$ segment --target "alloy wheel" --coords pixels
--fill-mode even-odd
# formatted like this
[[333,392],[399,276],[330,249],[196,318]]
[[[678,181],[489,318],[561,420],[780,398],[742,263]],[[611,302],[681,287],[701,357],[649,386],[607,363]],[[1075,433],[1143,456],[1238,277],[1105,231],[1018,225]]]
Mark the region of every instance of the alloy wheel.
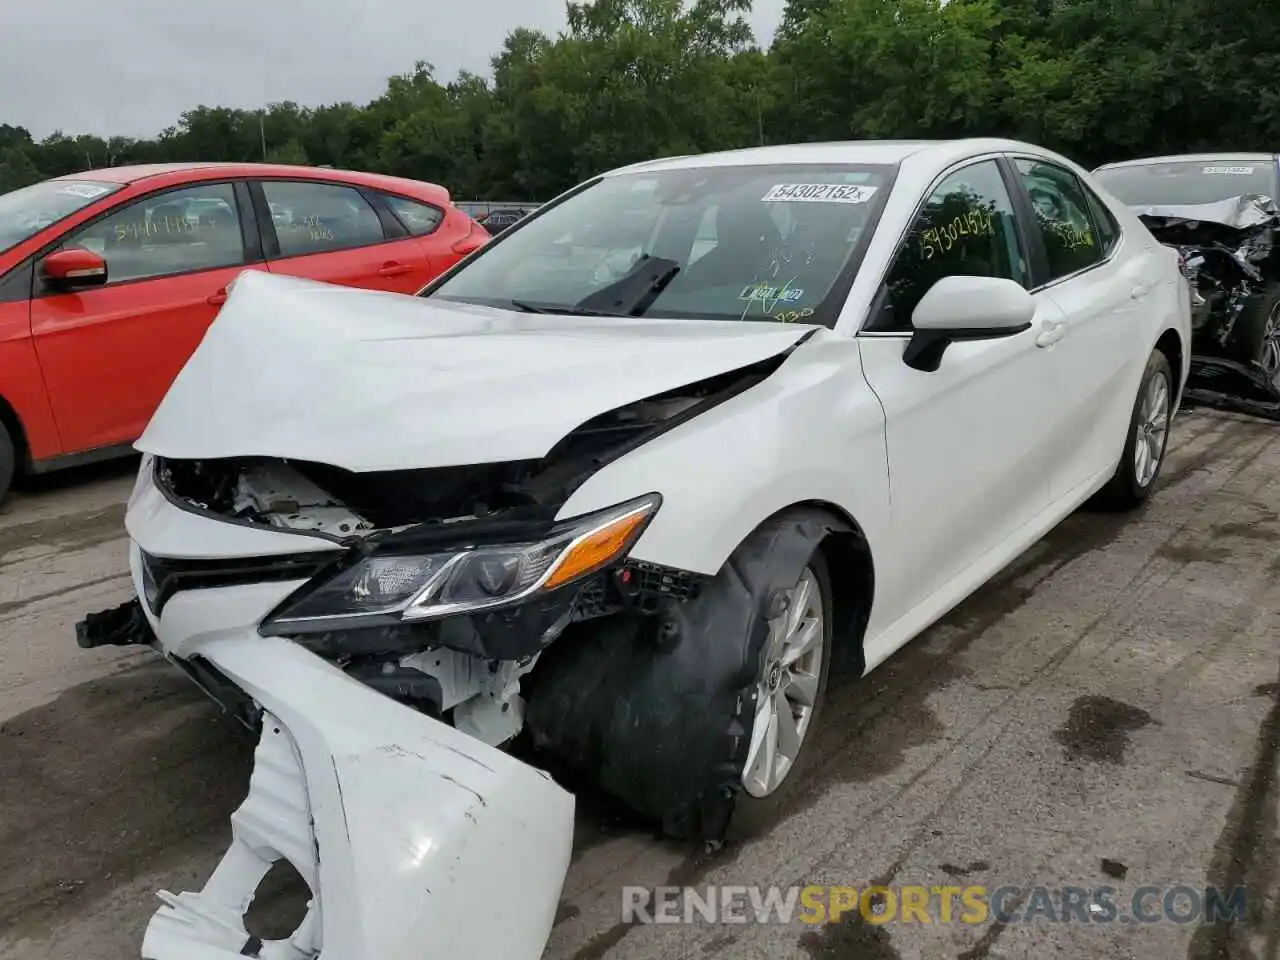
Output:
[[1134,459],[1135,477],[1138,486],[1145,488],[1154,480],[1163,455],[1169,426],[1170,398],[1169,382],[1164,373],[1158,373],[1150,379],[1144,392],[1135,429]]
[[825,632],[823,599],[818,579],[811,568],[806,567],[797,584],[786,593],[785,609],[768,623],[769,631],[762,659],[762,671],[758,679],[756,712],[743,778],[744,790],[753,797],[764,798],[776,792],[794,766],[812,721],[824,658]]

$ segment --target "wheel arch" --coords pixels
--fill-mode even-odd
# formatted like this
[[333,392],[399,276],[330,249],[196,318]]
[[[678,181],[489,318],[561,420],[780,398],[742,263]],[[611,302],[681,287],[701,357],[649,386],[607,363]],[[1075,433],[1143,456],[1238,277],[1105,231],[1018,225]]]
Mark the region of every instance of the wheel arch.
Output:
[[1164,354],[1170,365],[1175,379],[1173,394],[1175,398],[1180,398],[1184,383],[1184,370],[1183,366],[1186,347],[1179,332],[1173,328],[1166,328],[1155,343],[1154,349]]
[[832,587],[833,627],[837,650],[844,658],[840,666],[852,668],[860,674],[865,671],[865,633],[875,595],[875,565],[870,542],[861,524],[845,509],[834,503],[817,498],[795,502],[776,511],[749,533],[791,514],[817,514],[826,519],[826,532],[818,544],[827,566]]
[[20,472],[24,472],[30,467],[30,449],[24,425],[16,410],[6,397],[0,394],[0,425],[5,428],[14,447],[15,461],[15,469]]

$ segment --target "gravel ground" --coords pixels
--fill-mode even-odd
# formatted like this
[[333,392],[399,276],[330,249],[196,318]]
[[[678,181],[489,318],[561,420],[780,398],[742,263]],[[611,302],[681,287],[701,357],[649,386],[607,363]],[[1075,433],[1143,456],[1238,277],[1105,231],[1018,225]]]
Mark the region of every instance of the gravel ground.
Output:
[[[710,854],[659,840],[599,797],[580,796],[578,845],[546,960],[712,957],[876,960],[1017,958],[1275,960],[1280,954],[1280,788],[1280,428],[1222,415],[1195,413],[1179,419],[1159,491],[1142,514],[1121,517],[1082,511],[1065,522],[983,590],[867,678],[835,677],[816,747],[822,752],[804,795],[766,835]],[[121,519],[133,468],[127,463],[50,479],[0,509],[0,960],[134,960],[157,888],[198,889],[230,836],[226,817],[244,795],[253,743],[182,678],[148,651],[79,651],[72,636],[77,618],[129,597]],[[869,884],[1117,887],[1120,904],[1139,885],[1248,886],[1248,919],[1238,924],[868,923],[853,912],[841,923],[636,925],[620,922],[623,885],[829,884],[862,887]],[[298,906],[283,880],[259,897],[264,933]]]

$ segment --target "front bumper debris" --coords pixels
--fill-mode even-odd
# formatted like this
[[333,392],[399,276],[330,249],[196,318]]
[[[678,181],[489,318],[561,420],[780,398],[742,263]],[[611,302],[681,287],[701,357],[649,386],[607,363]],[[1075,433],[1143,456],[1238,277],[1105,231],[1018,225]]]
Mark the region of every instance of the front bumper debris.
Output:
[[1258,365],[1247,365],[1227,359],[1202,356],[1192,356],[1191,368],[1184,394],[1184,406],[1189,409],[1200,406],[1280,421],[1280,385],[1269,379]]
[[[570,857],[574,799],[541,771],[376,693],[292,642],[245,633],[203,644],[200,656],[261,705],[263,724],[248,796],[232,817],[233,844],[200,892],[160,895],[164,903],[146,927],[142,960],[227,960],[247,956],[268,960],[440,960],[457,958],[537,960],[551,931]],[[281,858],[293,865],[313,894],[305,918],[289,938],[265,942],[247,933],[243,918],[264,875]]]
[[136,598],[111,609],[89,614],[81,621],[76,624],[76,638],[78,646],[87,649],[103,646],[155,645],[156,639],[154,632],[141,607],[140,601]]

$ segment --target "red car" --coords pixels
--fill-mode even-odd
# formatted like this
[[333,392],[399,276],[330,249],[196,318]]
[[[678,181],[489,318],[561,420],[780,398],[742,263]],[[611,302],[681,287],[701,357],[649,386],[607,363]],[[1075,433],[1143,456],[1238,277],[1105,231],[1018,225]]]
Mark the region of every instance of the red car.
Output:
[[15,471],[42,472],[128,451],[226,298],[226,286],[246,267],[370,289],[412,293],[490,238],[488,232],[450,202],[448,191],[434,184],[380,175],[291,166],[192,163],[112,168],[61,177],[0,195],[0,498],[7,492]]

